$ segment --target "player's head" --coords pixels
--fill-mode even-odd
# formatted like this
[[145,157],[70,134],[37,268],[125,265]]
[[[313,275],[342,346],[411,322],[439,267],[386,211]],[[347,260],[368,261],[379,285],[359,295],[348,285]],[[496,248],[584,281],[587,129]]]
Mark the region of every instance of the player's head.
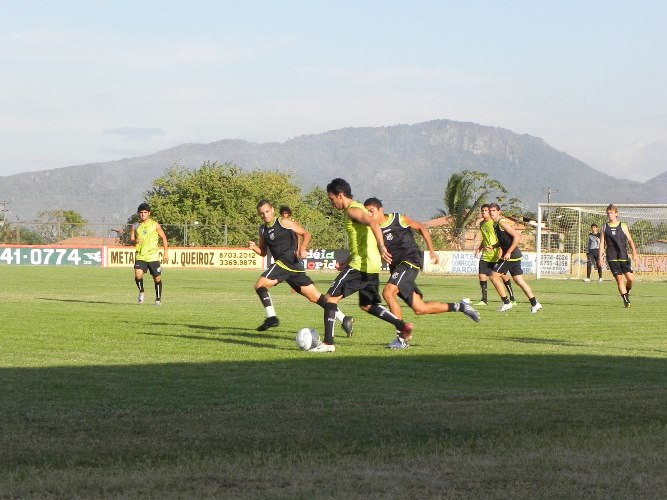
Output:
[[482,204],[480,208],[480,213],[481,215],[485,220],[489,218],[489,209],[490,205],[488,204]]
[[596,224],[591,224],[591,230],[593,233],[597,233],[599,229],[598,225]]
[[146,212],[150,214],[152,211],[151,206],[147,203],[142,203],[138,206],[137,213]]
[[271,202],[265,199],[262,199],[256,204],[258,216],[266,223],[273,221],[275,217],[275,210]]
[[499,204],[497,203],[491,203],[488,208],[490,217],[495,220],[496,220],[500,217],[501,209]]
[[384,215],[383,205],[381,200],[375,197],[372,197],[365,200],[364,205],[374,219],[379,222],[382,222]]
[[290,207],[285,205],[283,205],[279,207],[279,212],[282,218],[288,218],[292,216],[292,211]]
[[613,204],[609,204],[606,209],[607,214],[608,213],[612,212],[617,214],[618,212],[618,208]]
[[329,200],[336,209],[341,210],[347,208],[346,200],[351,200],[353,197],[350,184],[342,178],[334,178],[327,186],[327,192]]

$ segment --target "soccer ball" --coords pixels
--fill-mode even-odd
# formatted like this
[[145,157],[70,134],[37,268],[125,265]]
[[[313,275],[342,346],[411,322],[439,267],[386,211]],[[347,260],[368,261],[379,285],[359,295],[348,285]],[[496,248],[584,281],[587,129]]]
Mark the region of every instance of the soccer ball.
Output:
[[308,328],[303,328],[297,333],[296,338],[296,343],[299,348],[306,351],[318,345],[319,343],[319,335],[314,329]]

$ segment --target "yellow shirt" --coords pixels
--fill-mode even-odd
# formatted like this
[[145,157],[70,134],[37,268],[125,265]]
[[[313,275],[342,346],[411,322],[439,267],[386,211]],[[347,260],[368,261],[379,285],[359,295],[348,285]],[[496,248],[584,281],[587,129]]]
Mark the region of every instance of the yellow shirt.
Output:
[[[375,237],[370,227],[364,224],[358,223],[349,218],[346,211],[345,226],[348,236],[351,257],[348,264],[349,266],[362,272],[374,274],[380,272],[381,268],[381,257]],[[366,213],[369,213],[364,206],[360,202],[353,201],[348,208],[359,208]]]
[[135,247],[136,251],[136,255],[135,260],[138,260],[147,262],[160,261],[159,250],[159,241],[160,237],[157,231],[157,222],[151,219],[148,219],[138,225],[135,231],[135,237],[137,242]]

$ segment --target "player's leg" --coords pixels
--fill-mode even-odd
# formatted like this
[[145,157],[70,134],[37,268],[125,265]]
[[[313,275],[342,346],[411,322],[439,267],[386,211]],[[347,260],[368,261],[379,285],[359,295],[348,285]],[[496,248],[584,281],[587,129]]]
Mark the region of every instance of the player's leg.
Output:
[[541,309],[542,309],[542,305],[541,305],[535,296],[531,287],[525,280],[523,276],[523,272],[521,268],[520,262],[516,261],[518,262],[513,263],[511,270],[512,277],[517,285],[521,288],[524,293],[529,300],[531,305],[531,312],[535,313]]
[[[265,319],[263,323],[257,327],[257,331],[264,331],[270,328],[278,326],[280,323],[275,310],[269,290],[272,287],[279,283],[278,279],[270,278],[266,276],[268,270],[260,276],[254,286],[255,291],[261,302],[265,312]],[[278,267],[274,265],[273,267]]]
[[515,306],[516,302],[513,290],[512,284],[512,280],[509,275],[504,274],[506,275],[502,275],[502,277],[505,288],[507,291],[510,302]]
[[393,283],[386,283],[383,289],[382,295],[392,314],[401,320],[403,318],[402,311],[401,307],[398,301],[399,290],[398,286]]
[[161,276],[161,265],[160,261],[149,262],[149,271],[152,277],[153,277],[155,293],[155,306],[161,306],[163,284]]
[[[327,301],[326,297],[318,291],[311,279],[307,278],[310,282],[310,284],[303,284],[299,286],[294,279],[287,280],[288,282],[296,292],[305,297],[310,301],[318,305],[323,308],[325,308]],[[348,337],[352,336],[353,332],[353,328],[354,318],[350,316],[346,316],[337,306],[335,317],[336,320],[340,321],[343,329]],[[304,281],[302,277],[300,281]]]
[[136,261],[134,267],[134,274],[135,284],[138,290],[138,303],[143,305],[145,296],[144,283],[143,277],[145,272],[147,269],[147,263],[142,261]]
[[505,287],[502,275],[506,273],[506,269],[509,267],[508,261],[500,260],[495,265],[490,278],[497,292],[503,303],[498,310],[500,312],[504,312],[512,308],[512,306]]

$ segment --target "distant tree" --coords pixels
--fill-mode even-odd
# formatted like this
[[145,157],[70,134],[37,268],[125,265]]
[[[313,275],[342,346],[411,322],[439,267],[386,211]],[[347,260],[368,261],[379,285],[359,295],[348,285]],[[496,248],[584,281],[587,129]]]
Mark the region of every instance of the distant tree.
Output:
[[[481,205],[489,201],[493,194],[498,202],[502,207],[506,200],[507,189],[499,181],[490,178],[488,174],[478,171],[465,170],[454,174],[450,177],[445,188],[444,199],[445,209],[439,209],[436,217],[448,216],[450,219],[446,226],[450,229],[450,243],[457,248],[463,248],[465,243],[465,229],[473,226],[478,219]],[[521,201],[516,198],[511,198],[511,207],[522,206]]]
[[[289,173],[273,171],[243,171],[232,163],[221,164],[206,162],[198,169],[192,170],[176,165],[167,170],[164,176],[155,180],[152,188],[145,196],[145,201],[151,205],[154,218],[161,223],[171,245],[206,246],[245,246],[248,240],[257,238],[259,221],[255,204],[261,199],[268,199],[277,207],[282,204],[290,205],[296,219],[314,233],[312,246],[328,247],[340,239],[340,226],[334,228],[329,221],[330,204],[321,187],[304,196]],[[130,225],[138,218],[134,215],[127,221]]]
[[78,212],[71,210],[64,210],[49,210],[39,212],[36,221],[38,225],[37,233],[41,236],[45,243],[54,243],[69,238],[79,236],[88,236],[93,233],[86,227],[87,222]]
[[22,227],[20,223],[15,224],[15,225],[8,222],[0,223],[0,243],[5,244],[24,244],[29,245],[44,244],[46,243],[42,237],[35,231],[26,227]]

